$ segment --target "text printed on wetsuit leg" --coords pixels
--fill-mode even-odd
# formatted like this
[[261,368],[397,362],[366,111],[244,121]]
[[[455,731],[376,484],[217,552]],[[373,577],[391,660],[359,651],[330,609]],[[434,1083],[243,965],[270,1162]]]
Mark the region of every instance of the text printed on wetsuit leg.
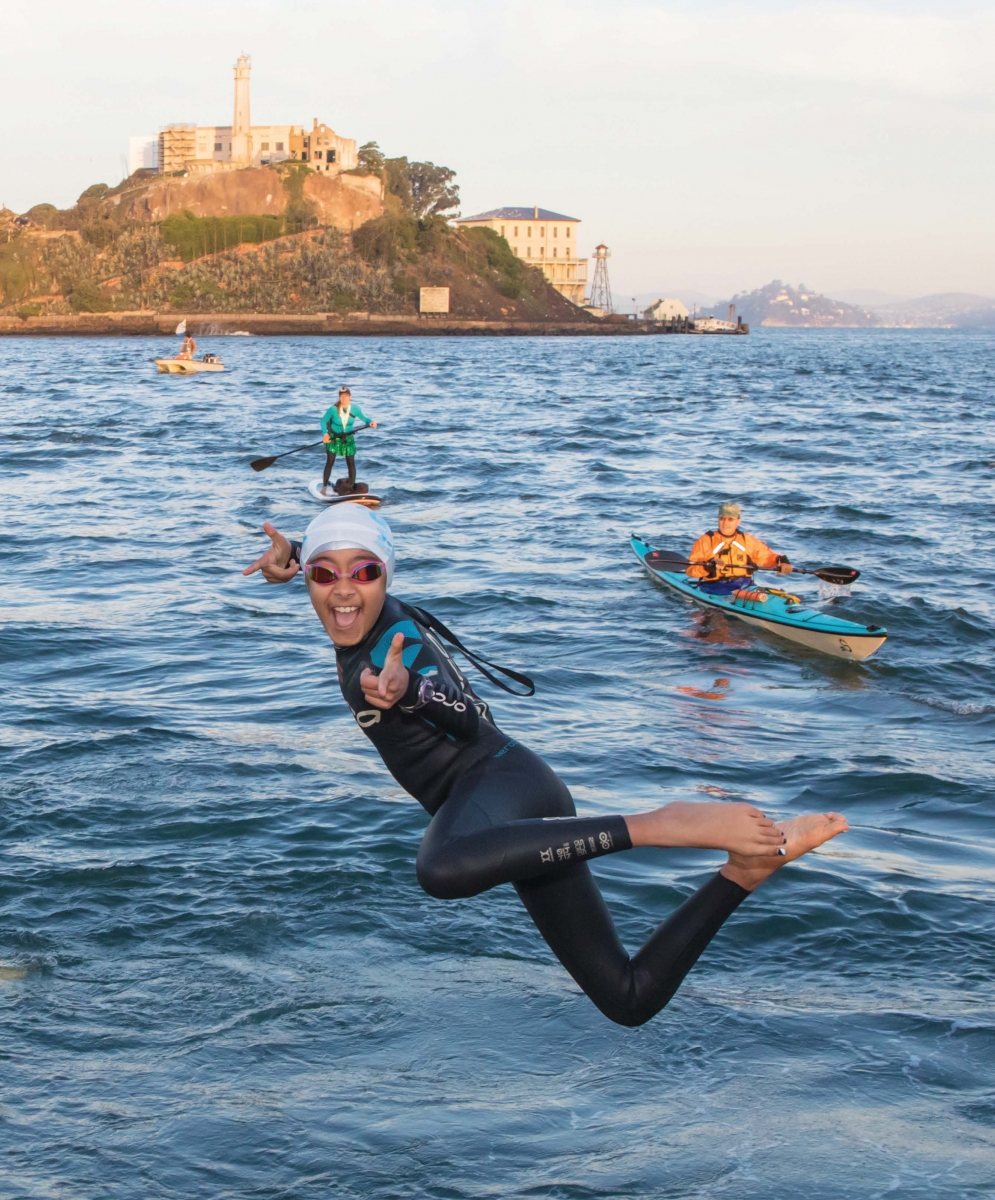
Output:
[[545,864],[552,864],[571,860],[575,851],[578,858],[609,852],[613,847],[612,835],[607,831],[600,831],[596,842],[594,836],[574,840],[572,848],[570,842],[566,842],[556,848],[550,847],[540,851],[541,862]]

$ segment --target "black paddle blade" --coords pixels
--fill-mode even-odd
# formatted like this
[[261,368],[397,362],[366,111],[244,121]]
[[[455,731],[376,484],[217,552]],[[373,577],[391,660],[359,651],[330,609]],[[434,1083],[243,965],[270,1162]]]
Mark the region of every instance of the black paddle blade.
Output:
[[252,461],[250,465],[252,469],[258,472],[264,470],[273,464],[278,456],[273,456],[256,459]]
[[645,563],[653,569],[670,571],[684,569],[690,565],[686,558],[673,552],[661,550],[652,550],[645,557]]
[[810,572],[823,581],[836,586],[845,586],[853,583],[860,575],[859,570],[843,566],[831,566],[816,569]]

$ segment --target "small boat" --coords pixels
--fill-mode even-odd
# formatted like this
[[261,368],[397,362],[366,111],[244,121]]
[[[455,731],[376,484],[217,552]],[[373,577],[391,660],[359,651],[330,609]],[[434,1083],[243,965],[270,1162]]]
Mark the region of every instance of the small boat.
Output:
[[[825,614],[815,609],[804,607],[799,598],[774,587],[761,587],[746,579],[742,589],[725,595],[711,594],[700,590],[700,581],[679,572],[664,569],[663,563],[672,561],[672,556],[656,549],[634,534],[630,541],[633,551],[650,575],[697,604],[720,611],[786,639],[838,658],[864,660],[880,648],[887,638],[887,630],[874,625],[864,625]],[[654,555],[662,562],[654,568]]]
[[160,373],[184,375],[189,375],[207,372],[219,372],[224,370],[224,364],[218,356],[213,354],[205,354],[202,359],[167,358],[153,359]]

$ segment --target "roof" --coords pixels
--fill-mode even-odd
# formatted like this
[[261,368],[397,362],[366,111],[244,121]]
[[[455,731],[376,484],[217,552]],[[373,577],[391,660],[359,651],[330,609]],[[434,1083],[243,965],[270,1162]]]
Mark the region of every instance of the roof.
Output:
[[456,223],[498,219],[514,220],[579,221],[579,219],[541,208],[531,207],[505,207],[492,210],[472,216],[460,218]]

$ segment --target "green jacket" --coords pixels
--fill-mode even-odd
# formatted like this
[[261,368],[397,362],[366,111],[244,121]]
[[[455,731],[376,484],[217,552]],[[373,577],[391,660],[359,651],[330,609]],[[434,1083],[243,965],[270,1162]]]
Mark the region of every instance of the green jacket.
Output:
[[357,404],[353,401],[349,417],[343,422],[339,413],[338,406],[334,405],[327,410],[321,421],[322,433],[327,433],[334,437],[344,437],[350,433],[359,425],[369,423],[369,419]]

